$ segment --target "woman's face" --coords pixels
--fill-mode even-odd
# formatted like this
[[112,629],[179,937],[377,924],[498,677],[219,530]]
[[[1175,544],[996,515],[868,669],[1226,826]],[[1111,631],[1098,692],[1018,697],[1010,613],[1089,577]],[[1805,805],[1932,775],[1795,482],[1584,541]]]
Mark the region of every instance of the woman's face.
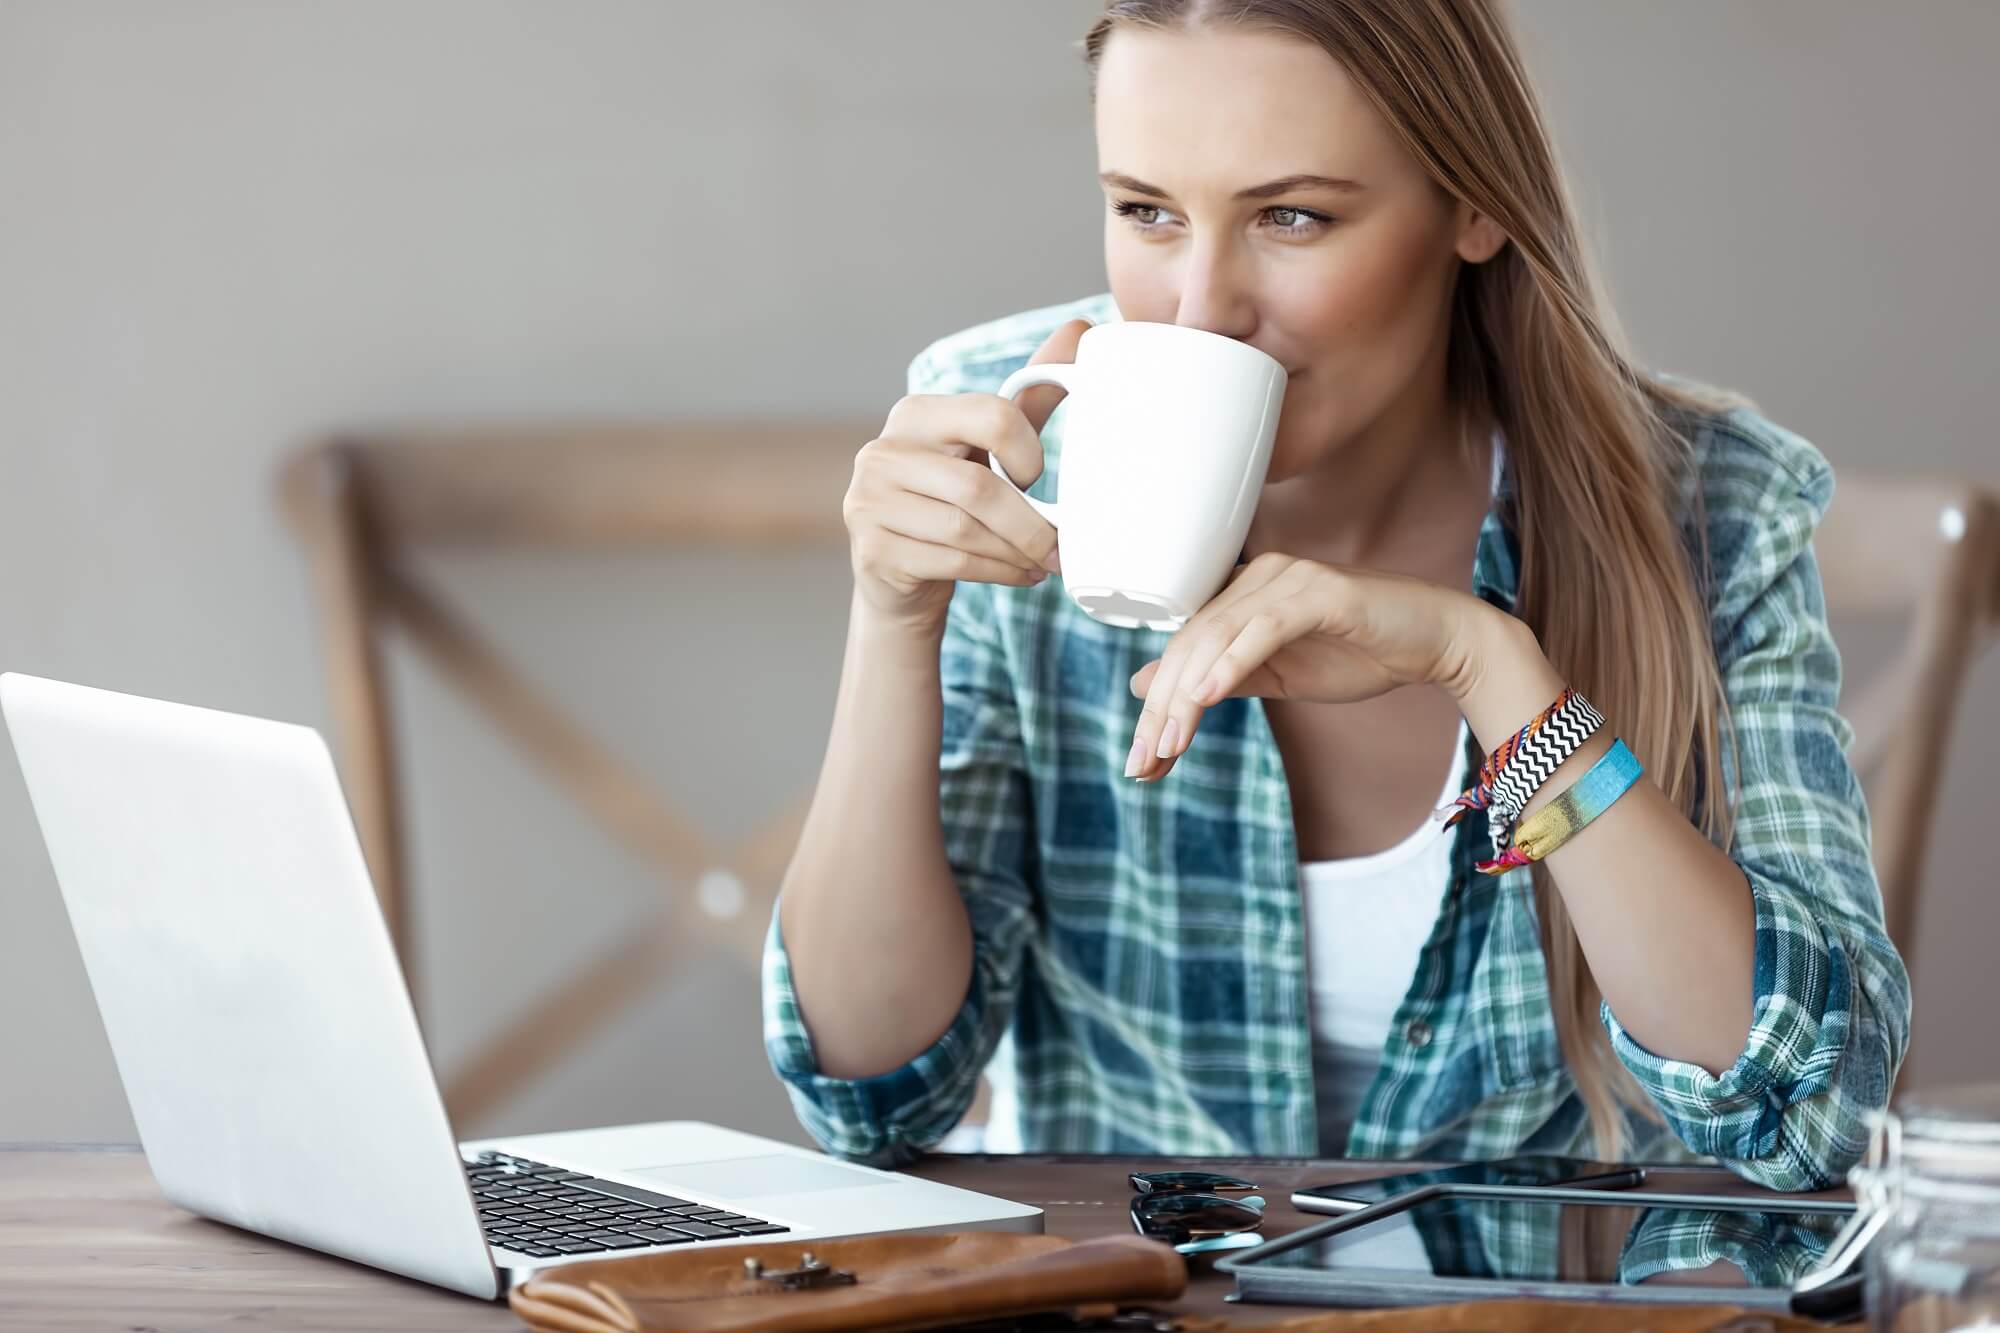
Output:
[[1285,35],[1223,26],[1187,30],[1118,29],[1106,44],[1097,71],[1096,134],[1106,197],[1106,260],[1112,292],[1124,318],[1197,327],[1246,341],[1285,365],[1290,378],[1269,476],[1275,482],[1310,470],[1391,413],[1427,421],[1441,394],[1451,295],[1459,261],[1489,258],[1501,242],[1497,229],[1439,190],[1337,63],[1315,44]]

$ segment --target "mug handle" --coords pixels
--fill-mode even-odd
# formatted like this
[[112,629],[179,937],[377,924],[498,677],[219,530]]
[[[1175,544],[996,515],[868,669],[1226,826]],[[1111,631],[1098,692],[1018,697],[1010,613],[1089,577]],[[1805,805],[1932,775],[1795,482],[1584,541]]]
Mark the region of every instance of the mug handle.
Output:
[[[1078,365],[1071,363],[1042,363],[1022,367],[1009,375],[998,391],[999,396],[1012,401],[1025,389],[1039,385],[1056,385],[1071,393],[1076,392],[1080,382]],[[1008,474],[997,455],[989,455],[989,464],[994,472],[1016,490],[1031,507],[1053,526],[1060,527],[1057,503],[1043,501],[1028,495]]]

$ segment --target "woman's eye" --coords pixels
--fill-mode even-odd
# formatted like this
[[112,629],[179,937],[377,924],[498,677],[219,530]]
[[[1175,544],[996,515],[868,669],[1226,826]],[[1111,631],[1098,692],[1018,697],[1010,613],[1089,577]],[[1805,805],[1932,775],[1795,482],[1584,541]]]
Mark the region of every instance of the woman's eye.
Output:
[[1277,231],[1304,235],[1314,232],[1333,221],[1326,215],[1297,207],[1275,206],[1264,212]]
[[1114,212],[1132,222],[1142,230],[1150,228],[1157,224],[1161,209],[1156,206],[1141,204],[1130,201],[1119,201],[1114,206]]

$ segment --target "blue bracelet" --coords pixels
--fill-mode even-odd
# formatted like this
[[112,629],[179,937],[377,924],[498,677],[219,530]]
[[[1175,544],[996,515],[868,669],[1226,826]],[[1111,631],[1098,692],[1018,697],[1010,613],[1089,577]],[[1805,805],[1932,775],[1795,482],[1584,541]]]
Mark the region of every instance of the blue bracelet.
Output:
[[1643,767],[1620,738],[1580,779],[1548,805],[1525,820],[1517,828],[1511,845],[1492,861],[1480,863],[1477,868],[1488,874],[1544,859],[1611,806],[1630,789],[1643,773]]

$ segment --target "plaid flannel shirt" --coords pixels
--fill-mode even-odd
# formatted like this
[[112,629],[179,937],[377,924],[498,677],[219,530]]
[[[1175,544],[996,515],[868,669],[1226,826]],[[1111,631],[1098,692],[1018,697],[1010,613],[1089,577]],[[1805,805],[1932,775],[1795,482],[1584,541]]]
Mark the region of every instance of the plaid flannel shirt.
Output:
[[[1127,679],[1165,647],[1167,634],[1108,627],[1085,616],[1052,580],[1033,590],[961,583],[953,597],[941,653],[943,714],[940,774],[944,843],[975,932],[975,969],[960,1012],[935,1043],[900,1069],[853,1081],[820,1074],[774,916],[764,963],[765,1037],[769,1056],[809,1133],[831,1154],[894,1165],[937,1143],[967,1111],[985,1064],[1011,1026],[1025,1149],[1128,1154],[1310,1156],[1318,1153],[1297,851],[1284,767],[1260,700],[1232,698],[1206,710],[1199,737],[1164,783],[1141,785],[1121,777],[1139,707]],[[1738,1060],[1719,1073],[1650,1052],[1603,1010],[1613,1047],[1665,1120],[1629,1117],[1634,1157],[1711,1156],[1773,1188],[1815,1188],[1841,1178],[1865,1147],[1864,1113],[1885,1104],[1909,1034],[1908,976],[1884,930],[1862,795],[1845,756],[1852,732],[1835,710],[1840,675],[1809,540],[1833,488],[1830,467],[1808,443],[1745,410],[1689,423],[1705,531],[1712,634],[1737,741],[1725,774],[1738,808],[1732,854],[1755,904],[1754,1024]],[[1345,1147],[1352,1157],[1454,1159],[1589,1151],[1587,1118],[1558,1046],[1527,872],[1474,874],[1485,822],[1475,814],[1456,827],[1450,884]],[[915,393],[991,392],[1066,318],[1118,319],[1108,295],[1002,318],[935,342],[912,362],[908,386]],[[1504,481],[1479,537],[1471,590],[1511,610],[1517,559]],[[1059,407],[1042,434],[1048,462],[1034,493],[1056,492],[1064,412]]]

